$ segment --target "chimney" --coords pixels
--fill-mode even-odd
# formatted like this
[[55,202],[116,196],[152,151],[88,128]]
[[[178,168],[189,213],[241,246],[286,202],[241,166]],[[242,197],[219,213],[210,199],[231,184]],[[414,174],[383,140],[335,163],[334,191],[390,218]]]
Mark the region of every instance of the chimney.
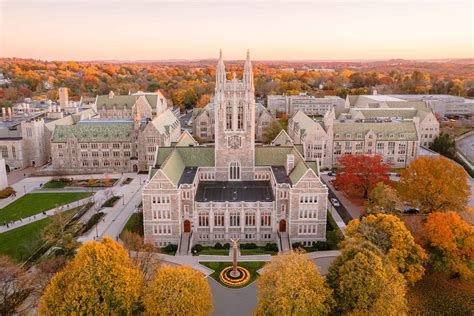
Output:
[[111,91],[109,93],[109,99],[112,99],[114,97],[114,93],[115,92]]
[[294,155],[292,154],[287,154],[286,169],[286,170],[288,176],[294,168]]
[[2,121],[4,121],[5,123],[6,119],[6,108],[4,107],[2,107]]

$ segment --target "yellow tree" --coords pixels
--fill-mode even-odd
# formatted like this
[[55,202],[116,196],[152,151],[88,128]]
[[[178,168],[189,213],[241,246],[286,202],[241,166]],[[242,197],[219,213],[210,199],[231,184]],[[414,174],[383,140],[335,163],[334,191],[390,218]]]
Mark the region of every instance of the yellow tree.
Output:
[[474,279],[474,227],[470,225],[454,212],[448,212],[444,213],[434,212],[428,216],[425,226],[426,237],[432,249],[431,254],[435,268],[453,275],[457,275],[463,279]]
[[198,316],[211,314],[212,309],[212,295],[206,279],[202,273],[189,267],[181,266],[175,267],[164,265],[157,272],[144,298],[145,312],[148,315],[194,315]]
[[376,246],[368,241],[350,243],[347,247],[342,250],[342,254],[335,259],[330,265],[327,277],[327,282],[334,292],[333,296],[336,302],[336,312],[339,314],[362,315],[405,315],[407,311],[407,305],[405,296],[406,292],[406,283],[402,275],[391,265],[386,257]]
[[306,254],[298,252],[287,252],[273,257],[270,263],[265,266],[261,275],[257,281],[257,308],[255,312],[256,315],[325,315],[329,314],[333,303],[331,296],[331,290],[325,285],[324,278],[321,276],[317,267]]
[[[424,250],[415,242],[413,237],[404,224],[398,217],[386,214],[379,214],[375,215],[369,215],[360,220],[356,219],[351,221],[348,225],[345,232],[348,240],[369,241],[379,248],[388,258],[389,260],[399,272],[403,274],[406,279],[409,283],[413,283],[419,280],[423,276],[424,270],[423,264],[427,256]],[[345,241],[343,247],[350,242]]]
[[420,157],[415,160],[401,173],[400,186],[400,192],[402,199],[414,206],[419,208],[423,213],[427,213],[435,211],[443,211],[452,210],[465,211],[470,192],[470,188],[467,179],[467,175],[465,171],[461,166],[446,158],[440,156],[438,157]]
[[139,270],[134,267],[124,248],[106,236],[101,243],[95,242],[88,242],[79,248],[76,258],[69,262],[63,271],[56,274],[45,291],[40,301],[39,311],[40,315],[79,315],[130,314],[139,307],[142,290],[143,278]]
[[403,203],[399,197],[397,191],[391,186],[380,182],[369,192],[368,199],[365,206],[368,213],[393,213],[398,211],[402,211],[404,206]]

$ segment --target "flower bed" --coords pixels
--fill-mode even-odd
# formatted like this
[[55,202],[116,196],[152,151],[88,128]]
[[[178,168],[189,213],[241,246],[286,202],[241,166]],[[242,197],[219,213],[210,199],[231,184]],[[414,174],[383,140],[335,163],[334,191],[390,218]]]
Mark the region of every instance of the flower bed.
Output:
[[220,274],[220,278],[221,282],[228,286],[234,287],[238,287],[242,286],[247,283],[250,279],[250,274],[248,270],[240,266],[237,266],[237,270],[240,274],[236,277],[232,276],[231,272],[233,271],[233,267],[229,266],[222,270]]

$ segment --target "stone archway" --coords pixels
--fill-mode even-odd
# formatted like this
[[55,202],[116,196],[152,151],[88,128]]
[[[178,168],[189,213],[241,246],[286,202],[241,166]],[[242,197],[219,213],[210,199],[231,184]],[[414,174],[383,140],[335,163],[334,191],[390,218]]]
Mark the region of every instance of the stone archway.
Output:
[[287,220],[283,219],[281,221],[280,219],[279,226],[279,232],[286,232],[286,221]]
[[132,168],[133,173],[134,172],[138,172],[138,167],[135,163]]
[[187,233],[191,232],[191,225],[190,221],[186,219],[185,221],[184,219],[184,232]]

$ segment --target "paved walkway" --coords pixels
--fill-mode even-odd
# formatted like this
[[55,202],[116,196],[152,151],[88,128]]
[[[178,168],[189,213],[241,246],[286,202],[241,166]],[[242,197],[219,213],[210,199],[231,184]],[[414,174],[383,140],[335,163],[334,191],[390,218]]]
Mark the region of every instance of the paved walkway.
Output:
[[[141,191],[144,181],[146,177],[135,174],[124,174],[123,179],[119,180],[119,183],[128,177],[134,179],[130,184],[121,186],[120,184],[113,187],[113,195],[121,197],[112,208],[102,208],[100,211],[105,213],[105,215],[97,225],[97,228],[92,229],[84,235],[78,238],[78,241],[83,242],[104,238],[104,236],[108,236],[113,239],[117,239],[131,215],[136,211],[136,207],[141,201],[142,196]],[[102,205],[102,203],[106,201],[106,198],[104,197],[98,206]]]
[[[84,205],[90,202],[91,198],[89,197],[67,204],[61,207],[54,208],[43,213],[39,213],[23,219],[15,221],[7,227],[6,225],[0,226],[0,233],[2,233],[21,227],[54,215],[57,210],[62,212]],[[91,199],[94,200],[94,197]]]

